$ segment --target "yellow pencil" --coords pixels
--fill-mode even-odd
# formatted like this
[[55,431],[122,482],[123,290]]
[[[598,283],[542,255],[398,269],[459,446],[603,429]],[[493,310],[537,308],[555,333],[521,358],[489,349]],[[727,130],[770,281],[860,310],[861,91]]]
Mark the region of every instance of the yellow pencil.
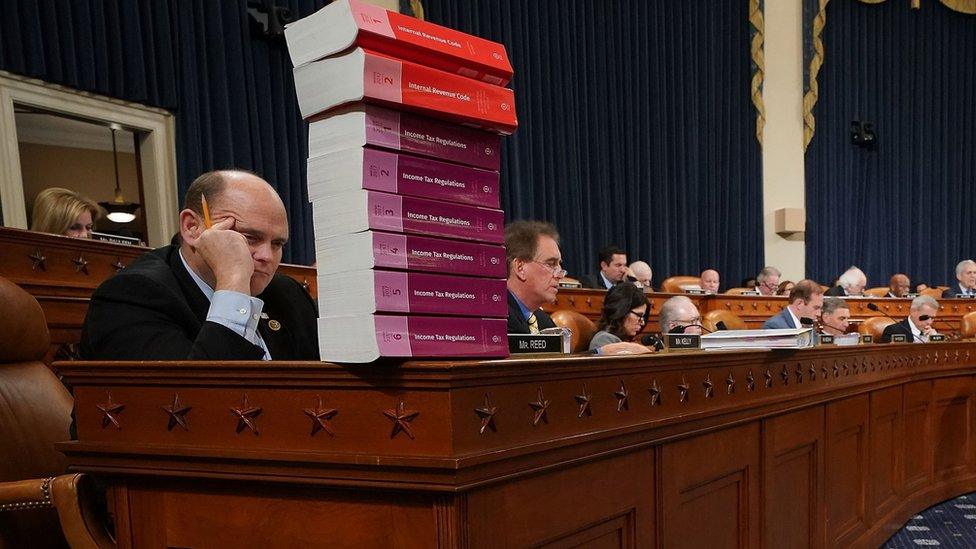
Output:
[[212,226],[212,220],[210,214],[208,203],[205,195],[201,195],[201,199],[204,221],[205,229],[210,229]]

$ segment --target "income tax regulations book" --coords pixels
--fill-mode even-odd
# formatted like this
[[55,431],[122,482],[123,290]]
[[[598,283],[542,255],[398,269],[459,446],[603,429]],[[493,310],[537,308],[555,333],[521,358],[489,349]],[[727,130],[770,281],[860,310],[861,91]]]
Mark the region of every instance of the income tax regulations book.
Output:
[[513,72],[504,45],[356,0],[336,0],[309,16],[285,26],[285,37],[293,65],[298,66],[344,51],[355,45],[463,76],[503,86],[511,79]]
[[514,94],[510,89],[474,80],[415,63],[386,56],[357,47],[341,55],[306,64],[294,69],[294,79],[299,108],[304,119],[349,103],[364,101],[421,113],[428,116],[481,128],[505,135],[513,133],[518,124],[515,109]]

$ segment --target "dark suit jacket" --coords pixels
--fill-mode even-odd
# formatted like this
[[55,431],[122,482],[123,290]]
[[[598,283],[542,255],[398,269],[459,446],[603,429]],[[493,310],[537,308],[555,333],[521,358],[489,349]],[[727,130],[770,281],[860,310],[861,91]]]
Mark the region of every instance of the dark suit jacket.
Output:
[[941,298],[955,298],[962,294],[959,284],[955,284],[955,285],[943,291]]
[[[178,254],[179,247],[171,245],[146,253],[125,269],[100,285],[92,295],[82,334],[81,355],[84,359],[105,360],[260,360],[264,355],[263,349],[222,325],[206,321],[209,301],[190,276]],[[258,328],[273,360],[319,360],[315,303],[296,281],[277,274],[258,297],[264,301],[263,311],[270,319],[260,321]],[[276,331],[269,329],[269,320],[276,320],[281,328]]]
[[593,274],[585,275],[579,278],[580,282],[582,283],[584,288],[607,290],[608,289],[604,284],[599,272]]
[[785,306],[778,314],[765,321],[762,327],[764,329],[776,329],[797,328],[789,311]]
[[847,295],[844,290],[841,286],[837,285],[830,288],[826,291],[824,293],[825,296],[831,296],[844,297]]
[[903,334],[907,337],[906,342],[910,343],[917,341],[911,330],[908,318],[890,325],[885,328],[879,342],[891,342],[892,336],[895,334]]
[[[508,295],[508,312],[507,333],[516,334],[526,334],[530,333],[528,322],[523,315],[518,303],[513,294],[509,290]],[[535,311],[536,319],[540,330],[555,327],[555,323],[547,313],[540,309]]]

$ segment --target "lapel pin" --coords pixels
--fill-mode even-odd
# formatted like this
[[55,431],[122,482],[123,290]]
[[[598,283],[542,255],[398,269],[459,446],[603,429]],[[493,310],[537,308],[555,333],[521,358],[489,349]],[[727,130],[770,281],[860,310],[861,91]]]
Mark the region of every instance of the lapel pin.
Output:
[[280,330],[281,329],[281,325],[279,321],[275,320],[271,319],[273,320],[269,320],[268,325],[269,329],[276,332]]

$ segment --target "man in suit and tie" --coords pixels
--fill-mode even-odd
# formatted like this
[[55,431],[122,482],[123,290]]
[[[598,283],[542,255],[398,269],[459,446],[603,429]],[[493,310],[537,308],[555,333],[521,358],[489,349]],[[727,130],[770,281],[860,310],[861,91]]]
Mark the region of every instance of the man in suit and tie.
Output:
[[818,317],[823,306],[824,294],[818,283],[809,279],[805,279],[795,284],[788,297],[788,305],[779,313],[766,321],[763,325],[763,329],[799,328],[804,326],[800,319],[809,319],[811,323]]
[[602,289],[606,290],[625,280],[627,269],[627,257],[626,252],[614,245],[609,245],[602,248],[598,254],[599,272],[581,277],[581,281],[586,288]]
[[555,227],[548,223],[533,221],[515,221],[506,226],[505,233],[508,273],[507,285],[508,291],[508,333],[519,334],[537,333],[543,329],[555,327],[555,322],[540,308],[543,304],[555,302],[558,290],[559,280],[567,274],[561,264],[561,255],[558,243],[559,236]]
[[881,342],[890,342],[895,334],[905,335],[907,342],[926,342],[929,335],[938,333],[931,325],[938,314],[939,304],[933,297],[924,295],[915,298],[911,303],[909,317],[901,321],[886,327],[880,339]]
[[867,283],[866,275],[857,266],[852,266],[839,277],[837,285],[824,292],[826,296],[834,296],[838,297],[853,296],[862,296]]
[[720,276],[717,270],[711,269],[705,269],[700,275],[700,280],[699,285],[702,289],[711,294],[716,294],[719,292],[720,282]]
[[756,286],[755,290],[761,295],[770,296],[776,296],[780,280],[782,273],[776,267],[770,266],[765,266],[759,273],[756,278]]
[[958,283],[956,286],[945,290],[942,295],[943,298],[950,298],[976,296],[976,262],[969,259],[965,259],[957,264],[955,272]]
[[[260,177],[242,170],[221,170],[200,175],[187,190],[184,208],[180,213],[180,243],[147,252],[126,268],[100,285],[92,295],[82,334],[81,354],[84,359],[114,360],[318,360],[315,305],[308,293],[295,280],[276,273],[289,234],[285,209],[276,191]],[[205,196],[209,209],[203,206]]]
[[897,273],[892,276],[889,282],[889,291],[886,295],[886,297],[902,298],[907,296],[911,287],[911,283],[909,277],[902,273]]

